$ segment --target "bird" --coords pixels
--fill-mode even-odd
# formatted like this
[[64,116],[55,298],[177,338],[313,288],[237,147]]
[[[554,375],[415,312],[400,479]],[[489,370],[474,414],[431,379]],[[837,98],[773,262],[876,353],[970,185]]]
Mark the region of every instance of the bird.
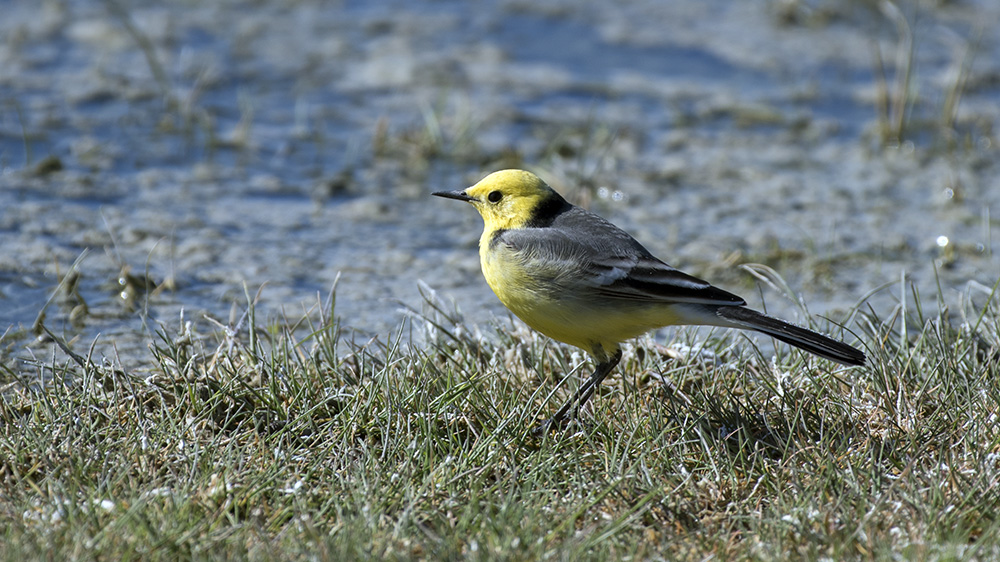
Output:
[[575,417],[622,358],[622,343],[652,330],[670,325],[706,325],[760,332],[808,352],[847,366],[865,365],[866,355],[851,345],[751,309],[743,298],[681,271],[660,260],[628,233],[596,214],[568,202],[540,178],[529,171],[510,169],[493,172],[472,186],[462,190],[432,192],[434,196],[469,202],[480,214],[485,224],[479,243],[481,268],[485,279],[501,302],[528,326],[549,337],[589,352],[596,365],[594,372],[542,427],[557,427]]

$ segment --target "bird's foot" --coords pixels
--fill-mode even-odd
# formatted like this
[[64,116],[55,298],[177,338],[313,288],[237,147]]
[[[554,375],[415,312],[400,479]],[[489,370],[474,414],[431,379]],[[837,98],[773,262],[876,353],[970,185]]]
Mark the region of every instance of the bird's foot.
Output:
[[588,425],[577,416],[566,416],[564,417],[554,417],[540,423],[532,432],[535,437],[540,437],[547,433],[554,432],[563,432],[572,428],[578,430]]
[[559,418],[554,417],[542,422],[534,429],[533,434],[539,437],[551,431],[561,431],[567,428],[573,419],[565,417]]

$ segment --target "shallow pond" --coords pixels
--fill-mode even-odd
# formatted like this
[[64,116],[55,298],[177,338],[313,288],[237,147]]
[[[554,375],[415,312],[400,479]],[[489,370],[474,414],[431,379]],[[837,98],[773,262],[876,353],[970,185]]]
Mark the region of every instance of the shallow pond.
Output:
[[456,2],[115,2],[8,0],[0,27],[0,329],[7,330],[0,354],[17,369],[37,317],[45,310],[45,325],[84,351],[99,333],[97,352],[135,366],[159,324],[175,331],[181,320],[235,322],[261,286],[258,310],[269,318],[294,317],[327,297],[337,275],[337,314],[358,339],[384,334],[401,324],[403,307],[421,308],[417,279],[457,302],[471,322],[482,324],[505,312],[480,277],[475,247],[482,223],[471,208],[427,196],[433,190],[463,188],[494,169],[517,166],[535,170],[565,195],[623,226],[665,261],[747,297],[751,303],[796,319],[796,307],[736,267],[742,263],[766,263],[781,273],[815,313],[835,317],[867,296],[876,313],[889,315],[911,283],[936,312],[937,291],[954,309],[969,294],[980,304],[1000,274],[993,241],[1000,208],[996,126],[1000,105],[1000,5],[988,1],[899,3],[898,10],[844,2]]

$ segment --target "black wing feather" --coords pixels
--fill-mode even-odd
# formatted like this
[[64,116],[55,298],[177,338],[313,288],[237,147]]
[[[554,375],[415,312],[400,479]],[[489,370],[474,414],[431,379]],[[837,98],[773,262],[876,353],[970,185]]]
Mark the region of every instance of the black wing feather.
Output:
[[539,228],[530,227],[498,232],[490,244],[502,243],[532,259],[537,259],[539,263],[550,263],[560,270],[573,272],[568,281],[588,286],[594,291],[595,297],[636,302],[691,303],[740,306],[746,304],[742,298],[716,287],[705,281],[682,272],[659,260],[629,234],[602,218],[577,207],[569,206],[549,221],[547,226]]

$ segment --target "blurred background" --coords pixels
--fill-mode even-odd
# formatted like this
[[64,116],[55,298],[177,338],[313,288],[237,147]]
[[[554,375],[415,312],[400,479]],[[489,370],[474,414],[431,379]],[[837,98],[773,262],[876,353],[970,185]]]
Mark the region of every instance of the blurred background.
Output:
[[430,191],[463,188],[498,168],[532,169],[568,198],[622,226],[668,263],[746,297],[751,304],[802,322],[802,310],[738,266],[756,262],[778,271],[814,314],[834,317],[862,303],[883,317],[916,302],[960,316],[969,302],[984,303],[1000,274],[994,241],[1000,215],[1000,168],[996,126],[1000,110],[1000,4],[992,0],[550,1],[247,1],[5,0],[0,25],[0,351],[5,364],[52,348],[36,336],[40,322],[84,352],[97,339],[96,356],[118,356],[126,366],[141,365],[149,339],[160,328],[176,332],[184,319],[204,326],[233,325],[258,293],[257,315],[292,320],[328,298],[337,276],[336,314],[359,341],[399,329],[405,307],[422,308],[418,279],[461,308],[469,322],[481,325],[507,315],[480,276],[476,247],[482,222],[471,207],[429,197]]

